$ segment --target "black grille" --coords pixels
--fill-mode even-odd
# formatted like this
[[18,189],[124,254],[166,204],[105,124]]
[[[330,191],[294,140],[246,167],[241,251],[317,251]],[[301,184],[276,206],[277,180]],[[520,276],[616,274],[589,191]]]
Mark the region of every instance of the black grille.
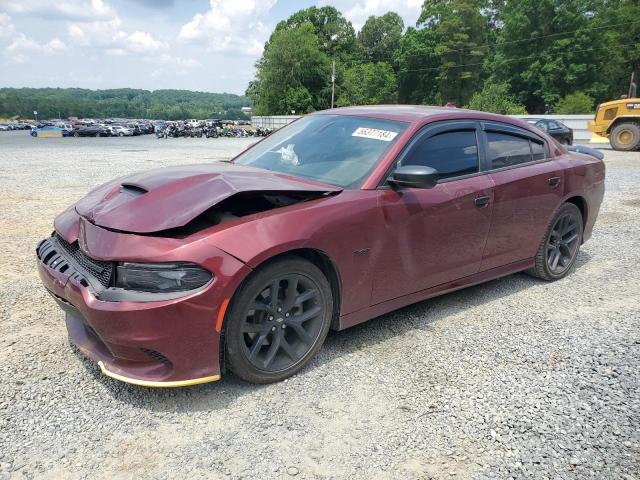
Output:
[[56,233],[55,238],[60,246],[80,267],[99,281],[103,286],[108,287],[111,285],[111,280],[113,275],[114,267],[114,262],[102,261],[91,258],[81,251],[77,241],[71,244],[66,241]]

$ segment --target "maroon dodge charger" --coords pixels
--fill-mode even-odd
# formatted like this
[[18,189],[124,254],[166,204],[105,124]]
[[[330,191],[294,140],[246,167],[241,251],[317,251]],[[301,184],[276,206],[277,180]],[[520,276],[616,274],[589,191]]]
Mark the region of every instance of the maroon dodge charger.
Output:
[[571,152],[531,125],[509,117],[457,109],[407,106],[373,106],[330,110],[307,115],[259,142],[230,161],[159,169],[120,178],[98,187],[55,219],[55,232],[37,246],[38,270],[44,285],[66,314],[66,324],[72,344],[97,364],[105,375],[130,383],[149,386],[183,386],[217,380],[226,368],[249,382],[265,383],[281,380],[301,370],[319,350],[330,328],[341,330],[408,304],[524,270],[546,281],[562,278],[570,272],[581,244],[590,237],[604,193],[605,168],[599,152]]

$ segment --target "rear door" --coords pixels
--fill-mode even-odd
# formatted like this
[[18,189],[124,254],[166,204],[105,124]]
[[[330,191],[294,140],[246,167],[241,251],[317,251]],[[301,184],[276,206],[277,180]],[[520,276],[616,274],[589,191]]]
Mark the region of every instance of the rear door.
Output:
[[564,177],[564,169],[550,155],[549,148],[544,139],[527,130],[504,124],[488,122],[483,124],[482,134],[486,151],[486,167],[494,184],[494,201],[491,227],[481,266],[482,271],[534,257],[552,215],[562,197]]
[[374,280],[372,299],[374,304],[439,285],[474,274],[479,270],[484,246],[489,231],[492,205],[492,180],[480,171],[481,148],[479,141],[479,123],[466,121],[458,121],[425,127],[400,156],[398,164],[428,166],[437,169],[441,178],[433,189],[403,188],[398,190],[382,187],[379,204],[383,219],[380,237],[384,241],[377,260],[377,270]]

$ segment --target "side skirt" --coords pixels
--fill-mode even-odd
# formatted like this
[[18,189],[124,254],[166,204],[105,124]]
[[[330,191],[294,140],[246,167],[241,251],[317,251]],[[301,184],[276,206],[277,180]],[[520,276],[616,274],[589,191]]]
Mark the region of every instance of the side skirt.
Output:
[[338,330],[342,330],[411,304],[416,303],[437,296],[482,283],[515,273],[531,268],[535,265],[534,259],[527,259],[481,272],[453,281],[386,301],[340,317]]

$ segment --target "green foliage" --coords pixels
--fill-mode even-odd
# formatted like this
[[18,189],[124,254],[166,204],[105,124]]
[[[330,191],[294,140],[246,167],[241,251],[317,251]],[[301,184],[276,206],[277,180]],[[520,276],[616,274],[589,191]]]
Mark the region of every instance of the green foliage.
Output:
[[435,76],[441,98],[446,102],[453,102],[459,105],[466,103],[480,84],[483,60],[485,53],[482,47],[485,43],[488,35],[488,22],[482,11],[486,2],[482,0],[439,0],[424,2],[418,24],[422,26],[426,36],[430,37],[427,41],[433,45],[437,67],[430,73]]
[[[546,104],[554,104],[563,96],[580,88],[600,96],[606,92],[605,79],[596,65],[608,62],[609,46],[600,40],[602,32],[593,28],[600,25],[598,11],[605,3],[598,0],[542,0],[535,2],[520,1],[507,2],[500,14],[504,25],[499,34],[495,54],[489,68],[495,81],[508,82],[519,100],[532,112],[544,112]],[[568,36],[563,32],[575,32]]]
[[582,114],[593,113],[594,99],[583,92],[578,91],[564,96],[557,104],[555,108],[555,113],[562,114]]
[[299,87],[289,88],[286,92],[284,102],[284,109],[285,113],[306,113],[313,110],[313,100],[307,88],[300,86]]
[[255,102],[254,112],[259,115],[270,114],[287,114],[294,108],[298,114],[328,107],[325,91],[329,87],[330,75],[330,62],[326,54],[320,50],[320,43],[313,24],[306,22],[292,28],[276,30],[272,36],[263,55],[257,66],[258,71],[256,79],[247,92]]
[[134,118],[167,119],[171,120],[190,118],[204,119],[209,118],[248,118],[239,110],[244,106],[249,106],[251,101],[246,97],[224,93],[222,94],[181,90],[159,90],[153,91],[130,89],[92,90],[72,88],[67,89],[53,88],[26,88],[16,89],[3,87],[0,91],[0,117],[18,115],[29,118],[33,116],[33,111],[38,111],[38,118],[52,118],[73,116],[83,118]]
[[388,63],[382,62],[376,63],[367,63],[356,65],[346,70],[336,105],[341,106],[375,104],[388,104],[397,102],[397,78],[392,68]]
[[517,102],[513,96],[508,93],[508,85],[503,83],[495,83],[486,82],[482,90],[473,94],[469,103],[466,107],[475,110],[495,113],[509,115],[527,114],[525,107]]
[[389,61],[393,59],[400,46],[404,24],[402,19],[396,12],[389,12],[381,16],[370,16],[365,23],[357,36],[358,45],[362,56],[362,60],[369,62]]
[[347,21],[339,11],[333,7],[327,6],[319,8],[313,6],[306,9],[298,11],[286,20],[278,23],[273,34],[267,43],[267,47],[272,43],[274,34],[295,29],[306,23],[310,23],[313,27],[313,31],[317,38],[319,49],[324,53],[332,57],[338,57],[342,58],[351,56],[355,52],[356,40],[356,35],[351,23]]
[[[331,93],[327,66],[336,61],[336,88],[338,104],[375,103],[386,101],[420,104],[444,104],[450,101],[460,105],[468,104],[495,111],[521,112],[523,107],[533,114],[543,113],[550,105],[576,104],[577,99],[564,98],[575,92],[582,92],[596,103],[616,98],[627,91],[631,71],[640,69],[640,2],[635,0],[433,0],[425,0],[417,24],[403,31],[402,18],[392,12],[376,17],[370,17],[356,37],[351,24],[333,7],[311,7],[296,13],[278,25],[257,65],[257,75],[247,92],[264,114],[282,113],[290,103],[306,105],[307,92],[313,109],[327,108]],[[283,75],[270,76],[268,70],[277,70],[275,40],[278,34],[295,30],[307,24],[313,25],[304,41],[311,44],[313,36],[322,59],[311,63],[311,73],[318,76],[315,84],[307,77]],[[383,74],[379,62],[392,67],[396,79]],[[285,67],[296,72],[301,61],[292,62],[282,58]],[[272,91],[279,100],[261,100]],[[388,87],[397,84],[397,95],[391,95]],[[372,72],[383,77],[373,82]]]

